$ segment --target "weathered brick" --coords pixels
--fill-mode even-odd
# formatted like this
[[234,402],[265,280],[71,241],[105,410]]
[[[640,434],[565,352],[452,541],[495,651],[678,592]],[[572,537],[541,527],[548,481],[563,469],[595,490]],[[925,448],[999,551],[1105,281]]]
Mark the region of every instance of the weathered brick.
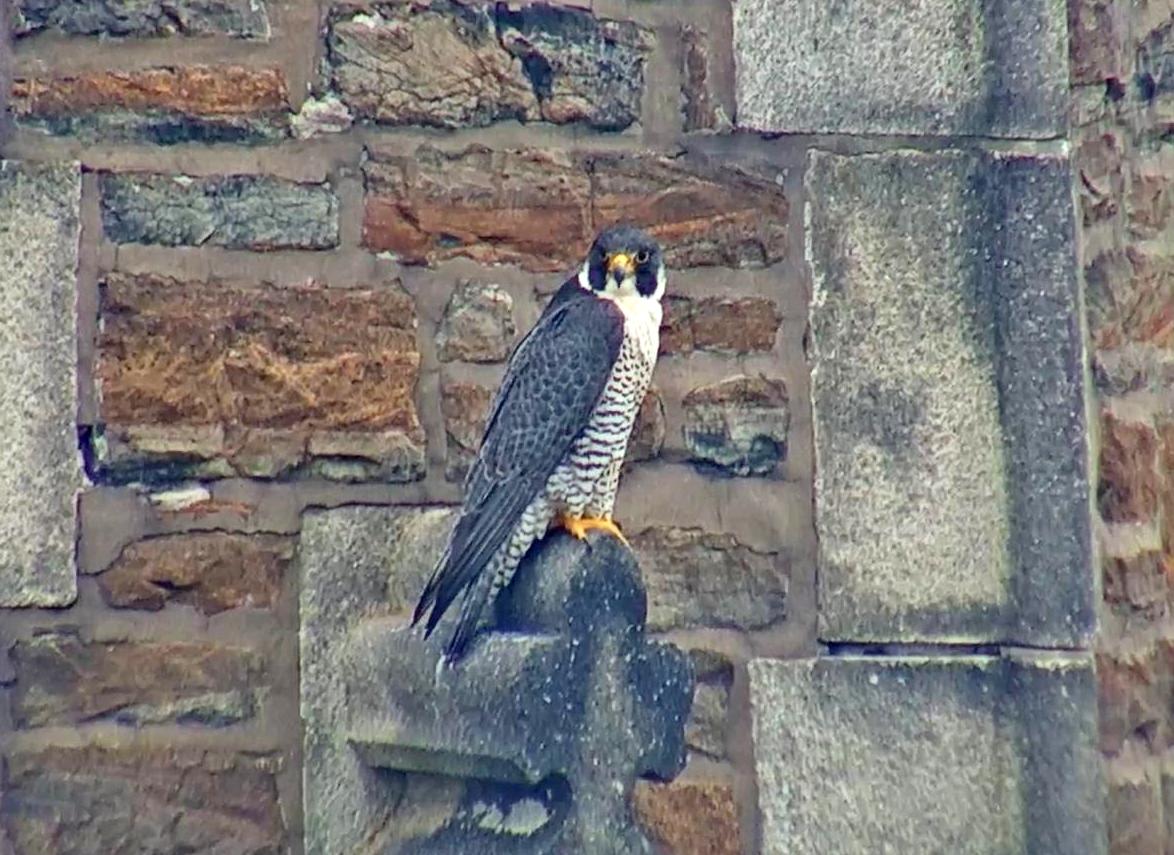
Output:
[[1165,616],[1169,609],[1169,581],[1174,579],[1174,561],[1164,561],[1161,552],[1147,551],[1129,558],[1103,558],[1103,599],[1108,605],[1117,607],[1123,612],[1142,615],[1151,621]]
[[129,545],[112,565],[99,576],[99,585],[105,601],[115,607],[160,610],[169,602],[189,604],[208,616],[234,607],[272,608],[276,603],[293,554],[293,543],[290,538],[264,534],[248,535],[217,532],[172,535],[148,539]]
[[105,173],[100,177],[102,217],[106,237],[115,243],[140,243],[173,246],[219,246],[232,249],[272,250],[279,249],[325,249],[338,245],[338,203],[333,191],[327,184],[304,184],[261,175],[231,175],[202,178],[148,173]]
[[6,832],[15,855],[109,855],[113,853],[216,853],[220,855],[276,855],[288,851],[288,841],[275,777],[282,764],[278,757],[197,749],[151,748],[120,748],[95,746],[10,751],[7,756],[7,780],[0,802],[0,840]]
[[423,475],[425,438],[413,400],[419,368],[413,300],[397,285],[378,288],[333,289],[315,285],[286,288],[183,282],[162,277],[109,275],[103,293],[97,369],[105,431],[93,438],[99,471],[110,480],[167,480],[199,474],[207,476],[238,474],[276,477],[304,470],[346,481],[370,477],[412,480]]
[[17,0],[15,34],[20,37],[44,30],[54,30],[72,35],[134,36],[141,37],[180,35],[190,36],[223,35],[255,39],[268,39],[270,32],[266,4],[260,0],[148,0],[131,4],[103,0]]
[[653,44],[651,33],[632,23],[600,20],[583,10],[538,5],[512,10],[505,5],[436,0],[380,4],[375,12],[344,9],[332,19],[328,37],[331,86],[355,116],[391,125],[419,124],[442,127],[484,126],[503,119],[565,123],[581,122],[600,129],[621,130],[639,119],[645,57]]
[[687,778],[667,784],[638,781],[633,796],[633,807],[638,822],[650,839],[662,846],[669,855],[738,855],[742,850],[738,807],[731,784],[728,780]]
[[513,301],[509,294],[495,285],[466,282],[459,283],[449,301],[437,338],[438,356],[443,361],[461,360],[473,362],[492,362],[504,360],[509,354],[516,330],[513,315]]
[[16,79],[12,93],[12,109],[19,122],[58,135],[74,135],[88,139],[105,138],[165,145],[186,142],[236,142],[259,141],[284,136],[287,128],[288,96],[285,76],[279,69],[253,69],[237,66],[194,66]]
[[780,553],[760,552],[738,542],[732,535],[703,532],[697,529],[658,527],[646,530],[629,538],[640,560],[648,595],[648,625],[651,630],[660,631],[689,626],[711,626],[758,629],[784,618],[790,569],[787,557]]
[[717,466],[726,473],[740,476],[769,474],[785,456],[790,417],[787,391],[781,380],[742,376],[692,390],[683,399],[685,422],[683,429],[684,441],[694,460],[704,464]]
[[263,661],[254,651],[202,642],[86,642],[74,634],[48,634],[14,644],[11,653],[16,679],[11,708],[15,724],[22,728],[106,720],[135,725],[172,722],[220,726],[254,717],[265,678]]
[[774,301],[764,298],[731,298],[708,297],[699,299],[669,296],[664,299],[664,318],[660,332],[660,355],[687,354],[695,350],[708,350],[744,353],[771,350],[782,318]]
[[770,176],[755,174],[727,161],[677,157],[598,154],[586,156],[592,176],[592,221],[598,227],[624,221],[643,226],[662,243],[669,268],[719,265],[735,267],[769,265],[782,259],[786,253],[789,206],[781,186]]
[[781,188],[773,181],[728,164],[651,155],[573,154],[536,150],[492,152],[477,146],[453,154],[423,145],[411,155],[373,149],[364,167],[367,192],[363,242],[372,250],[392,252],[409,264],[428,264],[463,255],[483,263],[517,264],[534,271],[563,271],[579,262],[596,229],[623,220],[645,227],[662,242],[670,267],[770,264],[784,257],[789,206]]
[[1106,411],[1102,415],[1099,479],[1097,491],[1098,507],[1103,518],[1110,522],[1144,522],[1152,519],[1158,508],[1159,475],[1157,469],[1157,437],[1152,427],[1144,424],[1122,421]]
[[442,385],[441,396],[441,409],[445,422],[448,447],[446,466],[446,478],[451,481],[463,480],[476,455],[493,396],[493,390],[478,384],[454,382],[447,382]]

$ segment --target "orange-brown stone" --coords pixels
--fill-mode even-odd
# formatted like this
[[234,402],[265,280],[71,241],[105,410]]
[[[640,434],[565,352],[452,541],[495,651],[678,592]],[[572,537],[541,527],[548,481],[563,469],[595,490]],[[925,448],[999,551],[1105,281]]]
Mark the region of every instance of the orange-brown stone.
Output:
[[684,779],[667,784],[638,781],[633,796],[633,805],[637,820],[648,837],[672,855],[738,855],[742,851],[738,810],[731,783],[725,781]]
[[412,299],[398,287],[332,289],[314,285],[292,288],[231,286],[209,283],[190,283],[154,276],[129,277],[111,275],[104,291],[98,367],[104,421],[122,424],[223,425],[294,430],[324,429],[369,432],[397,429],[413,436],[423,436],[413,399],[419,366]]
[[665,314],[661,329],[661,355],[687,354],[695,350],[707,350],[745,353],[770,350],[773,346],[781,320],[776,304],[766,298],[742,298],[730,299],[711,297],[696,300],[680,297],[671,297],[665,300]]
[[279,69],[254,69],[237,66],[195,66],[179,68],[155,68],[132,71],[109,71],[42,78],[19,78],[14,81],[11,106],[17,115],[54,115],[115,108],[131,111],[163,110],[192,115],[236,116],[285,111],[288,107],[287,82]]
[[293,539],[276,535],[209,532],[171,535],[139,541],[128,546],[110,568],[99,576],[99,585],[106,602],[113,606],[159,610],[168,602],[188,603],[207,616],[237,607],[272,608],[275,604],[294,552]]
[[1159,479],[1157,468],[1158,441],[1155,432],[1149,425],[1120,420],[1106,411],[1102,415],[1100,462],[1100,477],[1097,493],[1101,516],[1108,522],[1146,522],[1153,518],[1158,509]]

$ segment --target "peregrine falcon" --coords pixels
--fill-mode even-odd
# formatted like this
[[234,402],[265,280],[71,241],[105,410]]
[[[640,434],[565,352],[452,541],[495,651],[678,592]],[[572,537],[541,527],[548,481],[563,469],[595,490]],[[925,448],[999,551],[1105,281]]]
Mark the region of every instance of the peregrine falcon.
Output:
[[459,620],[443,654],[450,663],[460,658],[473,638],[482,611],[509,582],[530,545],[556,523],[581,540],[589,530],[600,529],[624,539],[612,518],[620,472],[636,415],[647,390],[657,358],[666,274],[661,249],[646,233],[624,224],[599,233],[578,273],[560,287],[533,328],[514,349],[488,417],[478,455],[466,479],[464,503],[448,543],[414,610],[413,627],[428,613],[424,637],[430,635],[450,605],[460,596]]

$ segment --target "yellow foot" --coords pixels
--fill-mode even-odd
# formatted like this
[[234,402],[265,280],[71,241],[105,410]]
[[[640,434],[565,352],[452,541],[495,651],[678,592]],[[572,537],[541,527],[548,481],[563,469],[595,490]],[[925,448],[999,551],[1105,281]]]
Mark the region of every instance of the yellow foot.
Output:
[[573,517],[561,514],[557,522],[577,539],[585,539],[589,530],[602,530],[614,536],[622,542],[625,546],[629,545],[617,524],[610,518],[592,517]]

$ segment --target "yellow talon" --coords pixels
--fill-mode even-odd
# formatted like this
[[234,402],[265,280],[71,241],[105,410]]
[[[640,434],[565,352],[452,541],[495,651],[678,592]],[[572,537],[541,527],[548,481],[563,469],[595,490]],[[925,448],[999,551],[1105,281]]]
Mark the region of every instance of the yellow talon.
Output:
[[593,517],[573,517],[566,515],[560,515],[558,523],[577,539],[585,539],[589,530],[602,530],[614,536],[626,546],[630,545],[615,522],[611,518]]

